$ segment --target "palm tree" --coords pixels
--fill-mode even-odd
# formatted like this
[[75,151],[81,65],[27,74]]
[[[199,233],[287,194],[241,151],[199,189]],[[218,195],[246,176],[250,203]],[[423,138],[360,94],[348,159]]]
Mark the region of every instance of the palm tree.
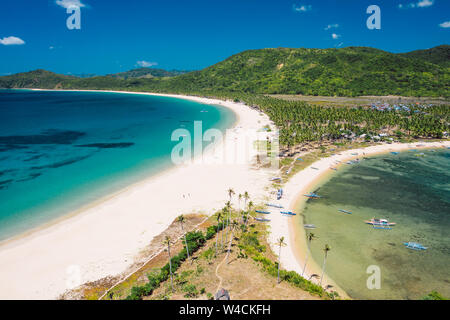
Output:
[[169,236],[166,236],[163,242],[164,245],[165,243],[168,247],[169,266],[171,281],[171,288],[172,292],[174,291],[173,286],[173,277],[171,263],[170,247],[171,239]]
[[328,245],[329,244],[325,244],[325,246],[323,250],[324,250],[324,259],[323,263],[321,279],[320,280],[320,284],[319,284],[321,287],[323,278],[324,275],[326,260],[328,253],[331,249]]
[[231,230],[231,237],[229,242],[228,251],[226,259],[227,260],[227,264],[229,263],[228,261],[228,257],[230,253],[233,239],[234,233],[234,229],[235,231],[238,227],[238,222],[234,220],[233,220],[230,226]]
[[253,202],[251,200],[248,204],[248,210],[245,222],[245,225],[246,227],[249,219],[251,210],[253,206]]
[[240,206],[242,198],[243,197],[242,194],[239,194],[238,197],[238,211],[240,214],[241,207]]
[[248,193],[249,192],[245,191],[243,196],[244,198],[245,203],[244,210],[246,210],[247,206],[247,202],[249,199],[250,198]]
[[231,203],[229,200],[226,204],[227,214],[226,226],[227,228],[225,236],[225,244],[228,240],[228,228],[230,224],[231,216]]
[[231,188],[228,189],[229,200],[231,203],[232,197],[235,193],[235,191]]
[[281,255],[281,247],[286,245],[284,241],[284,237],[282,237],[277,240],[277,244],[279,247],[279,253],[278,270],[277,282],[279,285],[280,281],[280,273]]
[[220,230],[220,221],[222,216],[221,212],[218,212],[217,217],[217,225],[216,242],[216,247],[215,245],[216,250],[215,255],[217,256],[218,239],[218,237]]
[[222,226],[222,233],[221,242],[221,246],[223,249],[224,241],[224,233],[223,231],[225,227],[225,223],[227,215],[226,208],[223,208],[222,211],[222,222],[221,220]]
[[186,235],[186,233],[184,233],[184,229],[183,225],[185,221],[185,217],[183,215],[179,215],[181,216],[178,216],[177,220],[180,224],[181,226],[182,232],[184,235],[184,237],[186,248],[188,260],[190,259],[189,250]]
[[[310,248],[312,240],[316,239],[316,237],[314,233],[310,233],[308,236],[308,243]],[[306,254],[306,255],[304,267],[302,273],[302,278],[305,272],[308,258],[308,249],[307,247]]]

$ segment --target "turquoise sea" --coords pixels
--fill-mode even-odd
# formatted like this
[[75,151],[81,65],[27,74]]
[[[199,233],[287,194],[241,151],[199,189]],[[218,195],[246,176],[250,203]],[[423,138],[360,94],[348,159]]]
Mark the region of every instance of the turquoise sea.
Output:
[[[435,290],[450,298],[450,150],[444,149],[423,151],[410,150],[397,154],[386,154],[362,160],[360,164],[350,165],[345,164],[315,191],[324,198],[308,201],[303,212],[305,223],[314,224],[318,227],[313,232],[318,238],[312,242],[311,248],[314,259],[320,267],[323,261],[323,248],[326,243],[331,247],[326,264],[326,273],[354,299],[420,299],[431,291]],[[367,280],[370,274],[366,273],[367,268],[372,265],[378,266],[381,273],[381,289],[367,289]],[[386,218],[398,224],[390,230],[374,229],[363,221],[373,218]],[[417,251],[408,249],[402,244],[409,241],[418,242],[429,248],[425,251]],[[340,213],[339,209],[349,210],[352,214]],[[425,156],[416,156],[423,152]]]
[[236,121],[235,115],[230,109],[174,98],[121,93],[36,91],[20,90],[0,90],[0,240],[6,239],[69,213],[87,204],[145,178],[158,173],[173,166],[170,157],[172,149],[178,142],[171,140],[171,133],[178,128],[186,128],[193,134],[193,121],[202,121],[203,131],[213,127],[224,131]]

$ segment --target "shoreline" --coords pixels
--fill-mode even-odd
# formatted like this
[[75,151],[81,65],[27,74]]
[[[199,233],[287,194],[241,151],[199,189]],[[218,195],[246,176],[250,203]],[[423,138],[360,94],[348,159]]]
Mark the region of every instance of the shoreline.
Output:
[[[55,299],[71,288],[67,283],[78,277],[78,285],[125,272],[133,263],[134,259],[150,243],[153,238],[165,230],[179,214],[202,213],[210,215],[223,206],[228,198],[226,190],[231,187],[239,194],[247,190],[255,201],[264,193],[265,172],[252,169],[250,163],[238,164],[214,163],[219,159],[213,150],[205,148],[202,154],[203,163],[196,163],[197,158],[193,158],[190,164],[177,165],[140,181],[37,228],[12,238],[0,242],[0,260],[4,263],[0,267],[0,299]],[[240,103],[190,96],[166,94],[101,90],[52,90],[30,89],[36,91],[56,91],[101,92],[150,95],[190,100],[198,103],[220,106],[230,109],[235,115],[236,119],[233,125],[227,129],[233,136],[246,129],[259,129],[266,125],[273,125],[267,116]],[[214,176],[214,184],[209,183]]]
[[[302,195],[308,192],[312,192],[319,186],[332,176],[334,172],[330,167],[339,167],[347,161],[358,158],[383,154],[396,151],[405,151],[409,149],[421,149],[450,147],[450,140],[436,142],[398,143],[377,145],[364,148],[352,149],[343,151],[338,154],[318,160],[296,174],[287,181],[283,187],[286,197],[278,202],[290,211],[302,210],[306,202],[307,198]],[[301,217],[301,212],[297,212],[297,216],[288,218],[280,215],[273,215],[277,219],[272,219],[270,223],[271,228],[270,243],[274,243],[279,237],[284,236],[290,250],[281,255],[281,263],[283,268],[296,271],[297,273],[302,274],[305,258],[305,252],[308,252],[308,261],[305,273],[306,279],[312,274],[321,275],[321,267],[316,261],[312,259],[311,254],[307,246],[306,236],[306,232],[303,226],[303,217]],[[350,298],[346,292],[328,276],[325,269],[323,282],[323,286],[332,285],[334,290],[338,292],[341,298]],[[337,160],[342,162],[336,166]],[[352,155],[357,152],[359,155]],[[312,169],[314,167],[318,169]]]
[[[84,204],[77,209],[52,219],[37,226],[24,231],[5,239],[0,240],[0,251],[5,248],[13,247],[25,239],[37,236],[43,231],[47,231],[56,225],[76,216],[84,213],[88,210],[123,193],[128,191],[132,188],[138,187],[150,179],[155,179],[161,177],[175,170],[181,168],[175,164],[158,172],[145,177],[118,190],[100,197],[93,201]],[[145,93],[126,91],[92,90],[69,90],[47,89],[32,89],[25,88],[21,89],[10,89],[14,90],[45,91],[68,92],[92,92],[113,93],[136,94],[141,94],[153,96],[160,96],[183,99],[205,104],[216,105],[216,103],[210,103],[203,101],[197,101],[197,97],[180,95],[181,96],[166,94]],[[235,121],[229,129],[233,129],[240,121],[239,114],[232,108],[219,104],[223,107],[230,109],[233,113],[235,117]],[[198,157],[192,160],[193,164]],[[205,152],[202,156],[208,156]],[[213,99],[205,99],[208,100],[215,100]]]

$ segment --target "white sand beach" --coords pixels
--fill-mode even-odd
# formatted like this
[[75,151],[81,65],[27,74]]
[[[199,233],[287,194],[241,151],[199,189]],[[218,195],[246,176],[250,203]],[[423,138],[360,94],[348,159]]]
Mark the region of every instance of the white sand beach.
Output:
[[[75,283],[81,284],[124,272],[132,264],[133,260],[152,239],[165,230],[178,215],[196,212],[210,214],[223,207],[228,198],[227,190],[232,187],[237,194],[248,191],[252,201],[256,204],[267,202],[271,185],[270,178],[278,174],[273,169],[256,169],[251,162],[229,164],[217,161],[218,155],[211,150],[204,154],[204,162],[177,166],[158,175],[150,177],[119,192],[79,210],[51,224],[0,244],[0,299],[54,299],[67,290]],[[449,147],[450,141],[442,142],[406,144],[384,144],[361,149],[344,151],[339,154],[320,160],[293,176],[284,186],[284,197],[281,201],[269,200],[283,205],[285,209],[293,211],[304,198],[303,194],[311,191],[321,178],[331,172],[330,167],[336,166],[336,162],[379,153],[409,149]],[[272,209],[269,241],[278,252],[274,244],[279,237],[284,236],[288,247],[282,249],[281,260],[282,268],[302,273],[306,247],[304,231],[299,216],[289,218],[280,214]],[[201,103],[221,105],[234,111],[238,118],[230,134],[235,138],[244,134],[245,129],[259,129],[266,125],[273,126],[267,116],[242,104],[204,98],[170,95],[161,95],[193,100]],[[307,276],[313,273],[320,274],[322,269],[310,258],[306,272]],[[346,294],[325,276],[324,285],[330,284],[345,298]],[[237,201],[235,196],[233,205],[237,208]]]
[[[307,198],[302,195],[313,191],[323,177],[334,172],[330,167],[337,167],[349,160],[384,153],[398,151],[404,151],[410,149],[433,148],[450,147],[450,141],[444,141],[442,142],[430,142],[382,144],[364,148],[347,150],[335,155],[317,161],[293,176],[283,187],[284,197],[279,201],[271,200],[271,202],[282,205],[286,211],[294,211],[305,202]],[[274,244],[278,238],[284,236],[287,247],[282,251],[281,258],[281,267],[287,270],[293,270],[301,274],[304,266],[305,254],[307,249],[306,242],[305,231],[303,227],[302,219],[299,215],[292,217],[279,214],[279,210],[271,210],[274,212],[270,215],[270,242],[273,246],[273,250],[278,250]],[[321,266],[318,265],[309,257],[304,277],[309,278],[311,274],[316,274],[321,275]],[[342,289],[331,279],[327,277],[326,271],[322,285],[332,285],[341,297],[348,297]]]
[[[271,174],[269,170],[257,170],[248,162],[230,164],[217,162],[208,164],[217,160],[217,155],[211,150],[204,154],[203,160],[206,164],[190,164],[177,166],[156,176],[148,178],[117,193],[90,205],[52,224],[0,244],[0,299],[55,299],[76,283],[81,284],[124,272],[133,263],[133,259],[157,235],[164,231],[178,215],[196,212],[210,214],[223,207],[228,198],[227,190],[232,187],[237,194],[248,191],[254,203],[260,201]],[[169,96],[193,100],[202,103],[220,105],[232,109],[236,114],[238,119],[233,128],[232,135],[241,136],[246,129],[259,129],[271,123],[267,116],[242,104],[194,97],[168,95]]]

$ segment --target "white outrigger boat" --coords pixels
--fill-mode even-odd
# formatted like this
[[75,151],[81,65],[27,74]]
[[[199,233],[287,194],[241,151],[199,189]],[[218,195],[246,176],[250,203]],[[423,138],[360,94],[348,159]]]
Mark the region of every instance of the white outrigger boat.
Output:
[[397,224],[393,222],[390,222],[386,219],[379,219],[373,218],[370,220],[366,220],[365,223],[373,226],[373,228],[380,229],[392,229],[391,226],[395,226]]
[[428,248],[429,247],[424,247],[422,244],[414,242],[404,242],[406,243],[402,243],[406,246],[406,248],[414,250],[419,250],[417,251],[423,250],[427,250]]

